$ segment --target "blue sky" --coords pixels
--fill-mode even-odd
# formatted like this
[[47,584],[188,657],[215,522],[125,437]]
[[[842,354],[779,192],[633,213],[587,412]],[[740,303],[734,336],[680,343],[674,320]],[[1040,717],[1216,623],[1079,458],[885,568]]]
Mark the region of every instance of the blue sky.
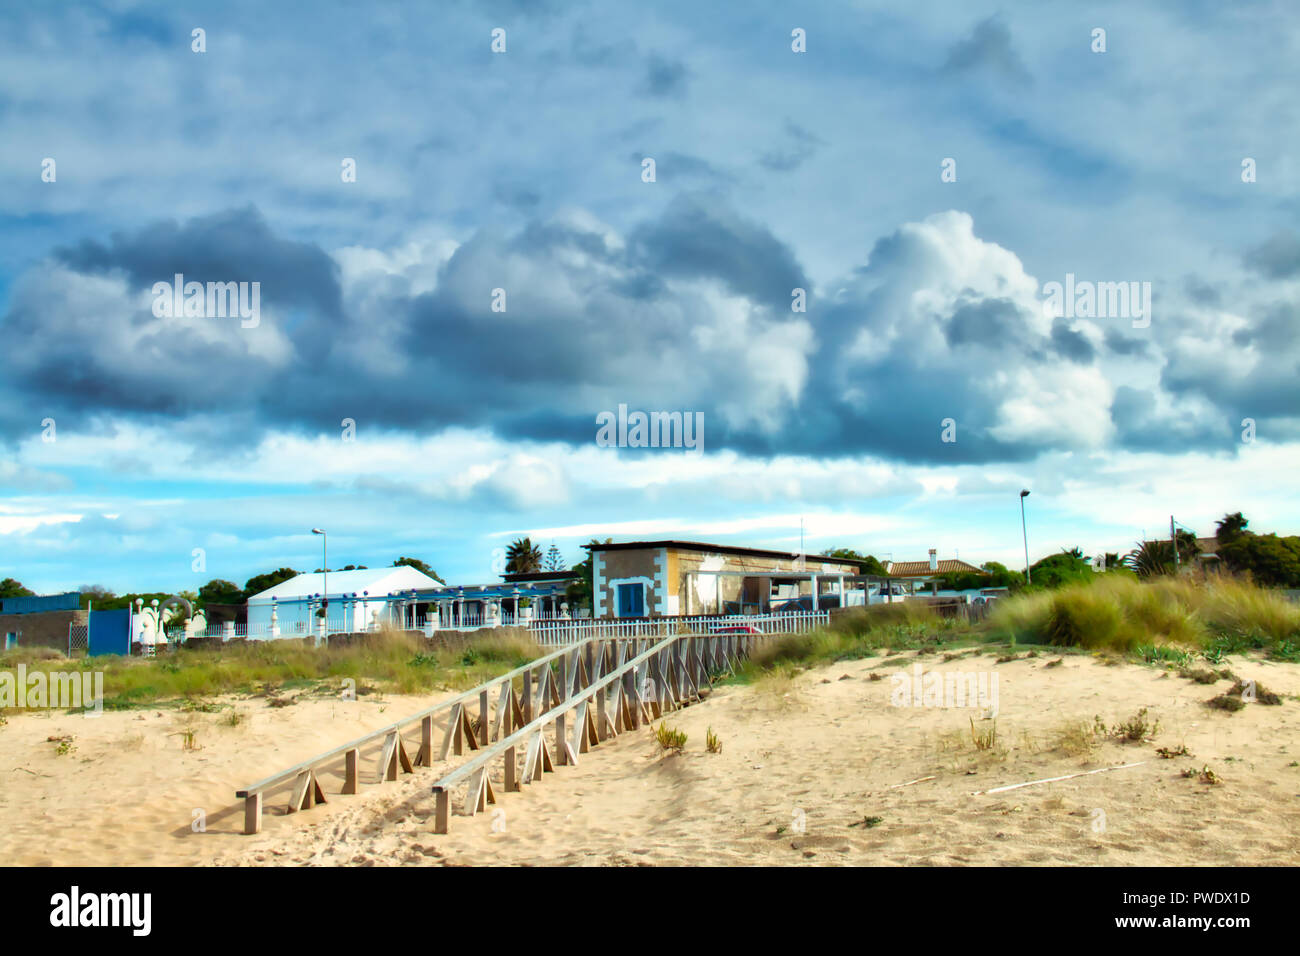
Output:
[[[1243,510],[1259,530],[1300,531],[1293,476],[1300,461],[1299,14],[1285,3],[1001,4],[618,5],[585,3],[314,4],[310,14],[252,4],[103,3],[0,11],[0,572],[44,593],[94,583],[122,590],[184,590],[285,565],[308,571],[321,563],[313,525],[329,529],[332,567],[420,556],[451,581],[491,580],[500,549],[524,533],[578,561],[588,538],[675,537],[797,549],[845,546],[887,557],[1020,561],[1019,488],[1029,487],[1031,555],[1071,546],[1121,551],[1175,517],[1207,534],[1224,511]],[[596,415],[619,408],[703,414],[703,451],[598,447]],[[178,271],[199,282],[259,282],[261,320],[154,315],[151,288]],[[1092,282],[1150,282],[1150,326],[1114,314],[1055,319],[1042,311],[1043,286],[1071,275]],[[806,290],[807,311],[791,311],[791,289]],[[791,50],[793,29],[806,31],[806,53]]]

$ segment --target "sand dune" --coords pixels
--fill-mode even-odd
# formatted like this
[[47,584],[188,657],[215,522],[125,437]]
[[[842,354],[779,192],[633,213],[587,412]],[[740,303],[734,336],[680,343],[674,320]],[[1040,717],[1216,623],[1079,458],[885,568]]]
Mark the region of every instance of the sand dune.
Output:
[[[890,679],[869,680],[914,664],[914,654],[823,667],[798,676],[789,688],[729,687],[669,718],[689,734],[686,752],[662,758],[647,731],[622,736],[518,794],[501,795],[498,814],[453,817],[449,835],[430,833],[432,802],[424,779],[370,794],[317,827],[278,827],[230,862],[579,865],[686,864],[1028,864],[1266,865],[1300,863],[1300,719],[1294,697],[1272,707],[1254,704],[1233,715],[1208,709],[1203,702],[1231,684],[1199,685],[1157,669],[1071,656],[1052,668],[1047,657],[996,664],[990,654],[942,664],[932,656],[921,661],[940,670],[997,670],[999,677],[998,749],[978,753],[969,742],[971,711],[892,707]],[[1092,754],[1069,755],[1054,747],[1066,721],[1120,723],[1145,706],[1162,726],[1153,742],[1101,742]],[[1300,667],[1236,660],[1231,667],[1283,694],[1300,693]],[[1142,760],[1143,766],[997,794],[972,796],[972,791]],[[1208,765],[1223,781],[1215,786],[1181,774]],[[724,740],[721,755],[703,752],[709,726]],[[1194,756],[1162,760],[1155,749],[1182,745]]]
[[[20,716],[0,730],[0,764],[9,776],[0,799],[4,859],[10,863],[171,863],[375,865],[755,865],[1079,865],[1268,865],[1300,863],[1300,666],[1232,658],[1225,665],[1283,695],[1281,707],[1255,703],[1232,715],[1203,705],[1232,682],[1201,685],[1156,668],[1069,655],[1055,667],[1048,656],[997,663],[989,653],[948,661],[910,653],[819,667],[789,680],[720,688],[707,700],[667,718],[689,735],[685,753],[662,757],[646,728],[610,741],[475,817],[453,815],[449,835],[431,833],[433,772],[423,771],[346,798],[326,775],[327,806],[285,816],[282,796],[269,796],[263,834],[244,837],[234,788],[421,707],[425,699],[315,701],[275,710],[258,701],[238,702],[251,716],[241,728],[222,728],[213,717],[199,733],[203,751],[182,751],[174,714],[107,714],[98,720]],[[998,716],[991,722],[973,709],[891,707],[892,674],[919,662],[928,670],[998,673]],[[1061,736],[1066,724],[1118,723],[1145,707],[1161,726],[1151,741],[1100,740],[1090,752],[1072,752],[1079,740]],[[995,794],[972,795],[999,786],[1132,762],[1142,766]],[[981,752],[971,743],[971,719],[982,732],[996,724],[997,745]],[[46,735],[76,734],[76,753],[56,757]],[[208,807],[208,833],[190,832],[192,807]],[[720,755],[704,752],[708,727],[723,740]],[[1193,756],[1162,759],[1155,748],[1184,746]],[[1181,775],[1208,765],[1221,783]]]

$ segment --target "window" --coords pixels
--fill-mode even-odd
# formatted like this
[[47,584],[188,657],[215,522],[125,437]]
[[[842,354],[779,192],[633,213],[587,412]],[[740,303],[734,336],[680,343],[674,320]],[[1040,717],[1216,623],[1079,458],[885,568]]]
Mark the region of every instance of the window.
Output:
[[644,585],[640,583],[632,583],[617,585],[618,607],[618,617],[638,617],[645,616],[645,600]]

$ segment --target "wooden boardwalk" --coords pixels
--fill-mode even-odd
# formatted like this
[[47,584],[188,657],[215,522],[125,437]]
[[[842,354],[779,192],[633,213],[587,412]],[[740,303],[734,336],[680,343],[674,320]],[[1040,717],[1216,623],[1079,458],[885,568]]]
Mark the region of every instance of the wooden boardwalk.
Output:
[[[380,784],[434,763],[435,731],[442,730],[436,761],[474,751],[474,757],[437,780],[435,832],[447,832],[451,788],[468,782],[465,813],[473,814],[497,799],[488,769],[498,758],[504,762],[503,790],[517,790],[558,766],[577,764],[578,756],[603,741],[701,698],[714,675],[731,669],[764,634],[686,635],[652,638],[589,638],[543,656],[483,684],[265,778],[235,793],[245,804],[245,835],[260,832],[264,795],[290,785],[288,813],[307,810],[327,800],[318,775],[326,768],[343,763],[342,795],[359,792],[361,751],[379,749],[374,781]],[[419,744],[412,758],[402,732],[419,725]]]

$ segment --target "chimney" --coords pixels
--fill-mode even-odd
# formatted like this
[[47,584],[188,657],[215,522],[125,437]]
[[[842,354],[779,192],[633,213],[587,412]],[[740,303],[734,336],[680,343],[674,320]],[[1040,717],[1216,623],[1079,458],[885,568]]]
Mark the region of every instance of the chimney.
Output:
[[929,551],[929,568],[931,572],[937,571],[937,550],[932,547]]

